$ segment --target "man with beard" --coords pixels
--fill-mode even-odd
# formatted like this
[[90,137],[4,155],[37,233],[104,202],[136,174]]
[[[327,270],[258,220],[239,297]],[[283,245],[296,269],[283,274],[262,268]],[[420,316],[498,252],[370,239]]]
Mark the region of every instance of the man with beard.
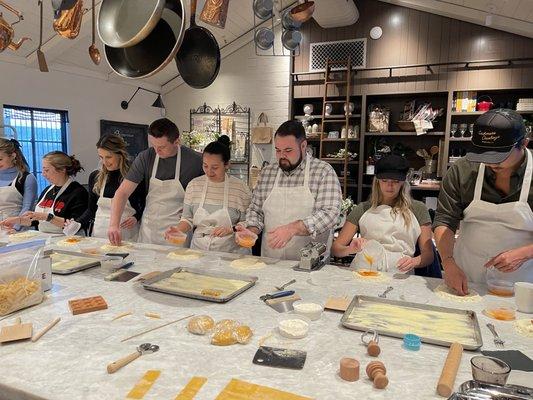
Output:
[[[332,240],[332,231],[339,218],[342,195],[338,177],[331,165],[307,154],[307,143],[303,126],[297,121],[287,121],[280,126],[275,134],[274,142],[278,164],[270,165],[263,169],[253,194],[251,203],[247,211],[245,226],[257,234],[262,231],[261,255],[279,259],[300,260],[300,249],[310,242],[315,241],[327,244],[329,250]],[[236,229],[244,229],[241,225]]]
[[[533,282],[533,191],[531,185],[533,162],[531,151],[527,147],[529,140],[526,135],[525,125],[521,116],[513,110],[497,109],[486,112],[475,121],[472,139],[472,151],[463,158],[454,163],[445,176],[439,196],[434,228],[435,236],[442,261],[446,284],[460,295],[468,295],[468,282],[485,283],[487,268],[496,268],[496,274],[509,283],[520,281]],[[459,226],[459,237],[454,241],[454,234]]]

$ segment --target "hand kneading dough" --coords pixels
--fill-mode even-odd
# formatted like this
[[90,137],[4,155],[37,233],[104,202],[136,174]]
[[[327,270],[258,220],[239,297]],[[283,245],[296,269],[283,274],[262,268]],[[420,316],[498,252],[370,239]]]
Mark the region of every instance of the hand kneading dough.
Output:
[[440,284],[433,292],[442,298],[459,302],[474,302],[482,300],[480,295],[473,289],[469,289],[469,293],[464,296],[460,296],[456,294],[454,290],[449,288],[446,284]]
[[198,335],[204,335],[213,329],[215,325],[214,320],[210,316],[206,315],[203,315],[191,318],[188,323],[187,328],[189,332]]
[[256,269],[260,269],[266,266],[266,264],[258,259],[257,258],[247,257],[243,257],[245,258],[240,258],[232,261],[230,264],[231,267],[239,269],[247,270]]
[[132,245],[130,242],[121,242],[123,243],[119,246],[115,246],[109,243],[105,244],[106,245],[101,246],[101,249],[107,252],[121,252],[128,251]]
[[204,254],[200,252],[195,250],[189,249],[180,249],[175,251],[171,252],[167,255],[167,258],[183,261],[193,260],[201,258]]

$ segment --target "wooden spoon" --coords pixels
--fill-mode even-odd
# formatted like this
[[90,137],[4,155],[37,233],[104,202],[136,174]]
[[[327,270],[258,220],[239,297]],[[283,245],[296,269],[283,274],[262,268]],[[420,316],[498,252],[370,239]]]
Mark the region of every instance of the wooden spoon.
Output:
[[37,57],[38,61],[39,69],[42,72],[49,72],[45,56],[41,49],[42,45],[43,27],[43,4],[42,0],[39,1],[40,11],[40,28],[39,45],[37,51]]
[[432,157],[432,159],[434,155],[438,154],[439,150],[439,146],[432,146],[430,149],[430,153]]

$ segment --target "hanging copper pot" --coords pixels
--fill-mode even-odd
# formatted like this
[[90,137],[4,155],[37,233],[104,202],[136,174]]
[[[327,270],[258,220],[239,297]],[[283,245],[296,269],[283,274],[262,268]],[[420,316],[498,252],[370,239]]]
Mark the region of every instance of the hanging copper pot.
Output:
[[65,10],[61,11],[58,17],[54,20],[53,25],[54,30],[62,37],[70,39],[74,39],[78,36],[80,31],[83,14],[83,0],[77,0],[76,4],[70,9]]
[[298,5],[291,9],[291,17],[296,21],[302,23],[307,21],[311,18],[314,11],[315,7],[314,1],[307,1],[307,0],[303,3]]
[[229,0],[206,0],[202,11],[200,15],[200,19],[201,21],[219,28],[224,29],[227,17],[228,10],[229,4]]
[[17,43],[13,41],[15,33],[12,26],[24,19],[23,18],[23,15],[18,11],[7,4],[0,0],[0,5],[8,10],[18,17],[18,21],[10,25],[3,17],[2,13],[0,11],[0,52],[4,51],[7,47],[11,50],[18,50],[21,46],[23,42],[27,40],[31,40],[30,38],[26,37],[21,38]]

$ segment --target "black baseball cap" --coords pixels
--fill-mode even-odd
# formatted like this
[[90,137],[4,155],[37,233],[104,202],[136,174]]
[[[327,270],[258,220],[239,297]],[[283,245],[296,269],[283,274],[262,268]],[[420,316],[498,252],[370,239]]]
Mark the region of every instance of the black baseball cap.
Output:
[[506,160],[509,156],[514,146],[519,142],[525,138],[526,131],[524,122],[522,116],[513,110],[500,108],[491,110],[483,114],[475,121],[473,131],[472,140],[473,150],[465,155],[468,161],[490,164],[497,164]]
[[409,167],[407,160],[403,157],[398,155],[389,155],[382,158],[377,161],[375,167],[375,174],[378,179],[391,179],[401,181],[405,181],[408,173]]

